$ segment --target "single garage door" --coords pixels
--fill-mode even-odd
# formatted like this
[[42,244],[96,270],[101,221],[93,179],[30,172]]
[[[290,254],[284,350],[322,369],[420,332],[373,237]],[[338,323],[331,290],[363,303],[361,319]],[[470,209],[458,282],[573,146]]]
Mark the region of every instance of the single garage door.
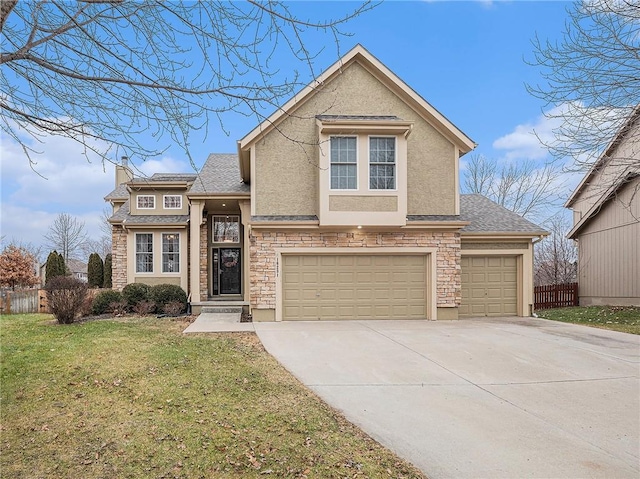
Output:
[[344,254],[296,255],[282,254],[282,311],[284,320],[342,320],[365,319],[425,319],[427,310],[427,259],[425,255]]
[[460,310],[460,316],[508,316],[517,315],[517,265],[515,256],[462,256],[461,265],[462,299]]

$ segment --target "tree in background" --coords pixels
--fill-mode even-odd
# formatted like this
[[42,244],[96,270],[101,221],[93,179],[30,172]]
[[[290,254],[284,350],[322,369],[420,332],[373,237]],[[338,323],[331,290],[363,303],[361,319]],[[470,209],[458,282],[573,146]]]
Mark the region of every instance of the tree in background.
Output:
[[66,213],[59,213],[49,228],[49,232],[43,236],[47,241],[48,245],[53,249],[59,250],[66,263],[70,257],[80,250],[87,238],[84,222],[80,221],[76,218]]
[[[160,154],[172,143],[180,145],[190,160],[189,137],[195,130],[210,129],[209,122],[213,119],[223,131],[222,114],[231,111],[264,119],[263,112],[277,108],[281,100],[290,97],[315,74],[314,59],[332,42],[338,57],[343,25],[372,6],[368,2],[355,7],[334,3],[326,18],[310,20],[303,6],[278,1],[218,2],[191,1],[187,2],[52,2],[3,0],[0,15],[2,80],[0,90],[3,131],[20,144],[28,157],[35,152],[20,132],[26,132],[36,139],[45,134],[59,135],[81,143],[107,161],[117,155],[111,150],[123,148],[128,154],[143,159]],[[153,148],[140,134],[148,131],[157,137],[171,138],[166,144]],[[281,64],[303,67],[308,73],[288,76],[281,69]],[[313,40],[319,46],[313,51],[308,46]],[[318,43],[318,35],[323,32],[328,37]]]
[[104,265],[104,271],[103,288],[112,288],[112,257],[111,252],[105,256]]
[[88,281],[88,286],[91,288],[102,288],[104,281],[104,265],[102,259],[98,253],[92,253],[89,257],[87,269]]
[[570,228],[569,221],[561,214],[556,214],[544,226],[551,234],[535,246],[534,279],[535,285],[553,285],[577,282],[577,249],[574,241],[565,237]]
[[10,287],[13,291],[16,287],[25,288],[36,285],[40,282],[35,272],[36,262],[34,256],[25,249],[20,248],[14,245],[8,245],[0,254],[0,286],[5,287]]
[[54,250],[48,255],[45,268],[45,283],[48,283],[51,278],[58,276],[62,276],[66,275],[66,266],[62,257],[58,252]]
[[[534,59],[531,63],[540,69],[544,83],[528,86],[528,91],[548,104],[544,115],[559,125],[554,131],[554,138],[549,141],[542,140],[556,158],[571,157],[574,162],[574,169],[588,169],[600,155],[640,102],[640,9],[636,0],[592,0],[588,1],[578,1],[568,8],[569,17],[561,40],[553,43],[534,38]],[[609,159],[624,166],[638,164],[637,158],[621,157]]]
[[564,194],[564,182],[558,179],[562,169],[552,165],[545,165],[539,166],[532,161],[507,164],[499,168],[496,162],[481,155],[471,155],[463,185],[463,192],[468,193],[477,193],[487,197],[504,207],[530,220],[536,220],[548,216],[549,211],[561,205],[561,201]]

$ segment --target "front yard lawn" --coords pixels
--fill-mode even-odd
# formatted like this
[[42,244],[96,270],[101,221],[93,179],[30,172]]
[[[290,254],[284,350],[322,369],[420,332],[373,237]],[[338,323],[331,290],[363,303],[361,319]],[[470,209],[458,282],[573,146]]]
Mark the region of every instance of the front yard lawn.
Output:
[[572,307],[552,309],[536,311],[537,315],[542,318],[559,321],[586,325],[634,334],[640,334],[640,307],[593,306],[588,307]]
[[51,315],[0,316],[1,413],[0,464],[3,478],[63,477],[68,478],[243,478],[247,477],[300,478],[369,477],[424,478],[418,470],[375,442],[312,394],[265,352],[255,334],[181,335],[188,323],[169,319],[136,318],[119,320],[101,320],[63,326],[56,324]]

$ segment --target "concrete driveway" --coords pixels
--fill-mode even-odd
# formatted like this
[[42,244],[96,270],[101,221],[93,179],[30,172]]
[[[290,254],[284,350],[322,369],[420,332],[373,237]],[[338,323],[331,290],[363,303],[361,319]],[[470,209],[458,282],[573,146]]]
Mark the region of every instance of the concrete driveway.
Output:
[[423,470],[432,479],[448,477],[464,478],[533,477],[555,478],[640,477],[640,337],[632,335],[536,319],[514,318],[496,320],[307,322],[253,323],[265,348],[306,385],[371,436]]

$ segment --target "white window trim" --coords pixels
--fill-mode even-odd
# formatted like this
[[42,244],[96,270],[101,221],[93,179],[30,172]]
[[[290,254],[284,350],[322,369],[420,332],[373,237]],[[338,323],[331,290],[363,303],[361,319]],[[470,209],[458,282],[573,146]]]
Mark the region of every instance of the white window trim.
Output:
[[[163,195],[163,208],[169,210],[173,210],[182,209],[182,195]],[[166,199],[169,197],[175,197],[179,198],[179,206],[175,207],[170,207],[166,206]]]
[[[135,274],[153,274],[154,272],[155,257],[154,252],[154,233],[135,233],[134,242],[134,250],[135,254],[134,261],[134,266]],[[138,254],[150,254],[146,252],[138,252],[137,248],[138,244],[137,239],[138,235],[151,235],[151,271],[138,271],[138,262],[137,260]]]
[[[174,232],[176,233],[164,232],[161,235],[161,269],[161,274],[179,274],[180,272],[181,252],[180,233]],[[173,252],[169,253],[164,251],[164,235],[176,235],[178,240],[177,244],[178,248],[177,252]],[[177,265],[177,271],[164,271],[164,258],[165,254],[177,254],[178,258]]]
[[[396,135],[377,135],[373,134],[367,136],[367,191],[372,192],[398,192],[398,139]],[[394,180],[395,188],[391,189],[371,189],[371,172],[370,168],[371,164],[371,151],[370,142],[371,138],[394,138]],[[375,163],[379,165],[384,163]],[[389,163],[385,164],[389,166]]]
[[[354,192],[359,190],[360,163],[359,158],[359,135],[330,135],[329,138],[329,190],[333,191]],[[356,159],[355,163],[356,169],[356,184],[355,188],[341,189],[331,187],[331,169],[334,164],[332,161],[331,152],[331,138],[355,138],[356,154]],[[334,163],[337,165],[350,165],[354,163]]]
[[[137,209],[147,209],[145,210],[155,209],[155,195],[137,195],[136,200],[136,205]],[[151,207],[141,207],[139,202],[141,198],[153,198],[153,206]]]

